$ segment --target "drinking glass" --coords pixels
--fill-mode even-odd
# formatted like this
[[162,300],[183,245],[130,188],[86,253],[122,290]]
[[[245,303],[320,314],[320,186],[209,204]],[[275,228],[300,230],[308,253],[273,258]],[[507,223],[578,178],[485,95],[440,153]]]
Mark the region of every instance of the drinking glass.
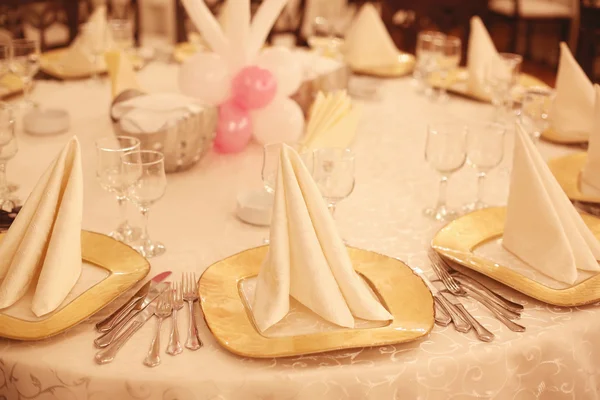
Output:
[[134,43],[133,22],[128,19],[112,19],[108,21],[109,36],[112,40],[112,46],[116,49],[124,51],[126,53],[130,53],[134,47]]
[[6,177],[6,168],[8,161],[16,155],[18,148],[15,133],[15,121],[12,108],[5,103],[0,103],[0,208],[3,210],[8,212],[12,211],[16,204],[10,196],[10,192]]
[[24,39],[14,39],[11,44],[11,71],[22,79],[24,99],[22,105],[24,107],[28,107],[32,105],[30,98],[30,90],[33,82],[33,78],[39,69],[40,63],[40,48],[38,40]]
[[423,31],[418,34],[416,48],[416,66],[413,75],[413,79],[418,91],[424,91],[429,95],[433,93],[429,83],[429,78],[432,72],[435,70],[436,64],[435,60],[439,53],[440,49],[439,43],[444,40],[446,36],[443,33],[434,31]]
[[99,82],[100,80],[101,59],[108,46],[108,30],[106,24],[100,24],[88,23],[83,26],[84,37],[89,50],[90,60],[93,66],[91,78],[91,82]]
[[135,228],[130,225],[127,220],[127,183],[124,178],[123,174],[122,155],[126,153],[140,149],[140,141],[136,138],[124,136],[110,136],[96,140],[96,174],[98,182],[103,189],[115,195],[118,205],[120,213],[120,223],[116,230],[108,235],[125,243],[131,244],[139,238],[141,233],[139,228]]
[[456,70],[461,60],[461,46],[462,46],[460,38],[452,36],[446,36],[444,40],[437,40],[433,44],[439,46],[439,50],[437,58],[437,70],[439,71],[441,82],[438,99],[442,101],[447,101],[448,99],[447,88],[450,74]]
[[10,47],[9,45],[4,43],[0,43],[0,79],[1,79],[9,72],[10,68]]
[[340,148],[323,148],[314,150],[314,164],[313,177],[323,196],[327,203],[328,208],[332,215],[334,216],[337,203],[349,196],[354,189],[355,183],[355,155],[350,149]]
[[161,255],[166,251],[165,247],[162,243],[151,240],[148,231],[148,223],[150,207],[165,195],[167,183],[164,165],[164,157],[162,153],[156,151],[142,150],[137,150],[126,153],[122,156],[123,168],[123,177],[128,186],[127,195],[128,199],[138,206],[141,213],[144,218],[144,226],[141,239],[143,243],[135,249],[145,257],[149,258]]
[[500,164],[504,155],[504,141],[506,130],[504,125],[496,123],[477,123],[469,126],[469,130],[467,136],[467,158],[470,165],[477,170],[478,184],[477,198],[475,202],[468,204],[463,207],[464,211],[468,212],[485,208],[487,206],[483,201],[483,195],[485,187],[485,179],[488,173]]
[[536,87],[526,91],[522,99],[521,117],[520,117],[522,125],[526,128],[532,137],[535,143],[537,143],[541,135],[549,126],[549,112],[554,96],[554,92],[550,89],[540,87]]
[[338,58],[342,57],[341,52],[342,41],[338,38],[335,37],[334,28],[329,19],[322,16],[317,16],[313,21],[311,28],[311,33],[307,40],[309,46],[322,56],[333,58]]
[[428,208],[424,210],[424,214],[440,221],[446,221],[455,218],[458,214],[457,212],[448,208],[446,202],[447,182],[452,173],[458,170],[464,165],[466,158],[466,138],[468,130],[466,125],[458,123],[442,123],[428,126],[425,150],[425,159],[441,176],[440,178],[438,200],[437,205],[433,208]]
[[[268,144],[263,147],[263,161],[261,174],[264,187],[268,193],[273,194],[276,186],[280,155],[282,144],[280,143],[271,143],[273,144]],[[302,160],[312,174],[313,166],[313,156],[311,152],[307,152],[298,145],[293,145],[292,147],[298,152]]]
[[495,107],[495,119],[500,123],[503,118],[503,112],[507,117],[512,107],[512,90],[517,83],[521,72],[522,56],[510,53],[500,53],[500,60],[490,60],[486,68],[485,75],[486,89],[490,96],[492,103]]

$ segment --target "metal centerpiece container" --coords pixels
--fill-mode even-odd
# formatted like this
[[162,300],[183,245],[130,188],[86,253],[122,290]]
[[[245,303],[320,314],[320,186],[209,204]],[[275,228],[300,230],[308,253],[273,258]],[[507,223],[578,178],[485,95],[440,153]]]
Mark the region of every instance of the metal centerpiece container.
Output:
[[192,112],[176,121],[168,127],[154,132],[134,133],[127,131],[122,128],[118,119],[113,115],[113,106],[121,102],[146,94],[137,90],[126,90],[115,97],[111,105],[111,118],[113,122],[113,129],[116,135],[134,137],[140,140],[142,150],[154,150],[164,153],[165,169],[167,173],[179,172],[188,169],[197,163],[212,148],[216,130],[218,115],[216,106],[203,106],[199,112]]
[[341,64],[338,68],[330,72],[318,75],[311,79],[305,80],[301,85],[298,90],[291,98],[299,104],[305,115],[308,115],[311,106],[319,91],[328,92],[347,89],[351,73],[349,66],[345,64]]

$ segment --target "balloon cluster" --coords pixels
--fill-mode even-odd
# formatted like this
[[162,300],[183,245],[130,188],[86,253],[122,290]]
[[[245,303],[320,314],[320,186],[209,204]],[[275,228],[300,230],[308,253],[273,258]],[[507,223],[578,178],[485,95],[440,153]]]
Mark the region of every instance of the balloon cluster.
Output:
[[[228,33],[229,40],[225,38],[217,23],[204,13],[203,0],[187,0],[183,2],[190,15],[209,43],[213,40],[212,47],[214,52],[198,52],[183,64],[179,77],[181,90],[186,94],[197,98],[204,103],[210,105],[218,105],[218,122],[214,148],[223,153],[239,152],[244,149],[253,137],[261,144],[276,142],[296,142],[304,129],[304,116],[299,105],[288,97],[300,87],[302,79],[302,70],[301,65],[289,49],[282,47],[271,47],[258,51],[264,42],[263,32],[269,23],[261,23],[260,11],[272,17],[280,4],[285,4],[286,0],[266,0],[255,18],[260,25],[255,28],[256,21],[253,21],[252,32],[244,14],[244,6],[229,7],[232,14],[229,21],[240,21],[241,25],[234,25]],[[242,30],[244,21],[248,25]],[[257,42],[263,41],[257,48]]]

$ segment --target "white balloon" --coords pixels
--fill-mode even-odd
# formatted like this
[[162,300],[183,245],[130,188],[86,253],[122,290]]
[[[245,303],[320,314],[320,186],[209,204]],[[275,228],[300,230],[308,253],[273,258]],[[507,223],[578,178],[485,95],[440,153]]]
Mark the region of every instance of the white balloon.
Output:
[[198,52],[183,63],[180,69],[179,76],[179,84],[181,92],[186,95],[197,98],[203,103],[209,105],[216,105],[221,103],[228,98],[230,94],[231,74],[229,67],[223,58],[214,53],[204,52]]
[[292,144],[298,141],[304,129],[304,116],[301,108],[296,102],[286,97],[276,97],[269,105],[261,109],[251,112],[251,116],[254,136],[259,143],[265,145],[265,144],[282,142]]
[[277,80],[278,87],[277,96],[289,96],[296,92],[302,82],[302,65],[299,58],[292,53],[288,48],[277,46],[264,49],[257,59],[256,64],[261,67],[267,69],[274,75]]

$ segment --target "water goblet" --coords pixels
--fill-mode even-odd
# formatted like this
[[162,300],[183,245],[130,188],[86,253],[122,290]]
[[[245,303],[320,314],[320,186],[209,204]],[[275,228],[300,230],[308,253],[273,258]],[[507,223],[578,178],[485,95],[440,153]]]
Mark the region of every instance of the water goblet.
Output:
[[448,208],[446,202],[447,185],[449,178],[452,174],[463,166],[466,160],[466,138],[468,130],[466,125],[458,123],[442,123],[428,126],[425,150],[425,159],[440,175],[438,200],[436,206],[432,208],[428,208],[424,210],[425,215],[429,216],[439,221],[445,221],[450,220],[458,216],[457,212]]
[[500,53],[500,60],[490,60],[485,69],[485,82],[486,90],[491,97],[491,101],[495,108],[495,117],[496,121],[501,122],[504,116],[508,116],[511,109],[513,101],[511,92],[517,83],[521,72],[522,56],[510,53]]
[[431,95],[433,92],[430,85],[429,80],[431,73],[434,72],[436,65],[435,60],[439,53],[440,49],[439,43],[444,40],[446,36],[443,33],[434,31],[422,31],[417,35],[416,54],[416,65],[413,74],[413,81],[416,87],[419,92],[424,91],[427,95]]
[[133,22],[128,19],[110,19],[108,22],[108,31],[109,36],[112,40],[112,47],[116,49],[124,51],[126,53],[130,53],[134,48],[134,43]]
[[443,101],[447,101],[449,98],[447,92],[450,74],[457,69],[461,59],[461,50],[462,44],[460,38],[452,36],[446,36],[444,40],[440,40],[434,41],[434,45],[440,46],[439,47],[438,55],[436,59],[437,63],[437,70],[439,71],[441,83],[438,96],[438,100]]
[[89,52],[90,60],[93,66],[91,78],[91,82],[100,82],[100,76],[99,72],[101,68],[101,58],[107,49],[109,40],[108,39],[109,31],[105,24],[94,24],[89,22],[83,26],[84,41],[85,39]]
[[355,155],[350,149],[342,148],[322,148],[314,150],[314,160],[313,177],[323,196],[327,203],[328,209],[334,217],[337,203],[349,196],[353,192],[355,184]]
[[110,233],[109,236],[128,244],[132,243],[138,239],[141,233],[139,228],[135,228],[130,225],[127,220],[127,183],[124,178],[123,173],[122,156],[126,153],[140,149],[140,141],[136,138],[124,136],[110,136],[96,140],[96,177],[101,187],[105,190],[115,195],[118,205],[120,213],[120,223],[116,230]]
[[13,111],[6,103],[0,103],[0,207],[2,210],[10,212],[16,206],[15,202],[10,196],[10,192],[6,177],[6,168],[8,161],[14,157],[18,150],[17,141],[15,135],[15,121]]
[[[261,175],[264,187],[267,192],[271,194],[275,192],[280,155],[282,144],[280,143],[274,143],[270,144],[264,145],[263,150],[263,161]],[[299,154],[302,160],[312,174],[313,164],[313,156],[311,152],[306,151],[299,145],[292,145],[291,147],[295,149]]]
[[151,240],[148,231],[148,223],[150,207],[164,196],[167,184],[166,175],[164,167],[164,156],[161,152],[146,150],[137,150],[135,151],[126,153],[122,156],[124,180],[128,186],[127,195],[128,199],[139,207],[140,212],[144,218],[144,226],[141,239],[141,245],[135,249],[145,257],[149,258],[161,255],[167,250],[162,243]]
[[528,131],[532,137],[536,144],[542,134],[549,126],[549,112],[554,97],[554,93],[551,89],[540,87],[535,87],[526,91],[522,99],[522,103],[520,119],[522,124]]
[[467,136],[467,158],[470,165],[477,170],[478,184],[477,198],[475,202],[466,205],[462,208],[466,212],[482,209],[488,206],[483,202],[483,197],[485,186],[485,182],[487,174],[502,162],[504,155],[504,141],[506,130],[504,125],[496,123],[477,123],[469,126],[469,130]]
[[40,48],[39,41],[30,39],[14,39],[11,44],[11,52],[10,56],[11,64],[11,72],[20,77],[23,84],[23,98],[22,107],[26,108],[32,105],[30,98],[31,87],[33,83],[33,78],[38,71],[40,66]]

